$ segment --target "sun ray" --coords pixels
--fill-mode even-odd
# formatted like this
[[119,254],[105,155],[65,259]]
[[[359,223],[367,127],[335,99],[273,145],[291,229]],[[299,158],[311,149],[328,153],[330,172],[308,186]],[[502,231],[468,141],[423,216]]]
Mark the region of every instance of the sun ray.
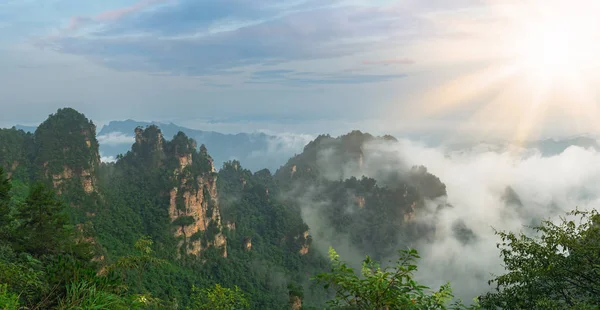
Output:
[[516,72],[516,66],[503,65],[494,65],[479,71],[453,79],[440,87],[431,90],[427,92],[425,97],[421,99],[424,103],[421,107],[421,113],[426,116],[430,116],[444,112],[471,101],[476,98],[481,97],[488,93],[493,92],[495,88],[501,85]]
[[[443,29],[443,33],[461,35],[452,43],[447,39],[440,41],[439,50],[449,51],[450,56],[446,60],[459,66],[475,61],[487,62],[483,69],[455,77],[437,87],[432,88],[421,98],[421,116],[427,118],[450,112],[473,105],[478,105],[478,110],[458,127],[473,127],[475,123],[498,123],[498,118],[505,118],[512,129],[511,139],[522,143],[542,131],[544,127],[553,127],[556,120],[569,125],[572,129],[600,131],[598,96],[596,90],[600,84],[600,34],[600,1],[588,0],[569,1],[547,0],[532,0],[512,1],[488,0],[484,12],[488,18],[470,18],[460,11],[456,16],[436,16],[435,25]],[[435,51],[434,43],[428,47]],[[484,134],[492,129],[479,131]],[[461,50],[466,51],[461,59]],[[548,116],[555,116],[551,121]]]

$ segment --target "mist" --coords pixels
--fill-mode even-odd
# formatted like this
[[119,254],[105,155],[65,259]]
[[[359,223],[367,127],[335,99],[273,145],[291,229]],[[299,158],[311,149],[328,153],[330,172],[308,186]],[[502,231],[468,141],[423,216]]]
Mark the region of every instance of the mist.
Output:
[[[331,151],[325,150],[319,153],[317,162],[324,176],[333,180],[341,178],[368,176],[383,184],[393,175],[403,176],[413,165],[423,165],[446,185],[447,195],[434,201],[425,201],[425,207],[418,211],[413,221],[435,226],[434,238],[421,239],[409,245],[418,249],[421,257],[416,278],[434,289],[450,281],[456,296],[467,301],[493,288],[487,285],[487,281],[504,272],[496,243],[500,240],[495,234],[495,230],[532,233],[526,226],[538,224],[542,219],[556,220],[567,212],[576,208],[584,210],[597,207],[600,190],[600,153],[592,148],[570,147],[560,154],[545,157],[533,148],[516,152],[499,148],[471,148],[467,150],[449,152],[442,147],[432,148],[405,139],[395,143],[380,141],[363,145],[361,162],[345,164],[340,171],[331,171],[337,168]],[[321,208],[328,202],[316,197],[317,187],[301,193],[293,193],[301,206],[303,218],[310,228],[310,233],[313,237],[313,249],[326,256],[328,247],[332,245],[349,265],[356,268],[368,253],[352,244],[346,236],[337,234],[321,213]],[[469,233],[470,237],[466,240],[457,233],[457,227]],[[408,244],[396,244],[397,250],[405,249]],[[452,206],[439,209],[440,203]],[[385,259],[395,261],[394,256]],[[352,201],[350,192],[347,200]],[[352,210],[349,202],[348,213]]]

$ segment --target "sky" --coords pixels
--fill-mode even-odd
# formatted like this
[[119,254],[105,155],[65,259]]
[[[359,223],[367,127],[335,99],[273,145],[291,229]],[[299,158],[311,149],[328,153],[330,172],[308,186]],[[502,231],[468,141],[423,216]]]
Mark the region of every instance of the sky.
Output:
[[[494,67],[513,56],[513,47],[520,45],[509,40],[521,32],[523,18],[505,12],[520,12],[527,19],[541,2],[537,0],[513,1],[474,0],[318,0],[114,0],[92,1],[66,0],[5,0],[0,3],[0,125],[36,124],[61,107],[68,106],[79,110],[99,124],[124,119],[171,121],[193,128],[227,131],[282,130],[313,134],[325,132],[338,133],[359,129],[376,133],[421,132],[481,132],[482,125],[490,132],[505,134],[520,123],[538,122],[538,118],[518,118],[531,99],[523,94],[489,105],[509,88],[504,67],[494,72]],[[545,117],[544,133],[557,134],[595,131],[595,127],[582,127],[581,115],[591,116],[587,111],[564,123],[563,105]],[[550,0],[543,4],[566,16],[580,16],[583,9],[591,16],[600,11],[588,0],[569,1],[569,11],[559,5],[562,1]],[[582,49],[596,35],[585,34],[577,46]],[[595,96],[586,96],[588,106],[595,106]],[[549,72],[527,67],[546,76],[563,72]],[[534,87],[513,77],[510,83]],[[559,59],[574,58],[571,50]],[[554,45],[565,45],[565,41],[549,42]],[[533,34],[555,31],[549,28]]]

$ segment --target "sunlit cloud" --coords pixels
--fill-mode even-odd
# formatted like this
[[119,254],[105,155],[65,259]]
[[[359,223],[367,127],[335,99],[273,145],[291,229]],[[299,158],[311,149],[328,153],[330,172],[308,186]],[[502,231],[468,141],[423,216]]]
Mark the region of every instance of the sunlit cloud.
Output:
[[[478,106],[470,119],[464,119],[460,127],[472,121],[477,122],[484,132],[489,129],[484,122],[502,122],[511,124],[512,140],[523,141],[527,140],[542,123],[552,123],[553,118],[570,118],[579,130],[599,130],[597,123],[591,120],[598,119],[597,94],[592,90],[600,86],[598,53],[600,53],[600,28],[596,17],[600,12],[600,5],[595,1],[584,0],[571,2],[530,0],[526,1],[486,1],[486,5],[470,10],[454,11],[425,15],[438,37],[415,44],[414,49],[425,51],[423,61],[436,66],[462,67],[461,72],[417,95],[416,100],[422,101],[417,113],[424,117],[451,112],[469,105]],[[426,51],[439,51],[439,57],[434,57]],[[475,69],[466,71],[469,66]]]

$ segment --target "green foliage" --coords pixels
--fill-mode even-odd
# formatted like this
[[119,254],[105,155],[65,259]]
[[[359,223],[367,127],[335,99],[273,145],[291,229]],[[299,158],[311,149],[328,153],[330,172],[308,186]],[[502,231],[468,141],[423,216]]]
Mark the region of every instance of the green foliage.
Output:
[[19,245],[23,250],[36,256],[65,253],[70,253],[89,257],[90,249],[86,247],[86,243],[76,244],[76,233],[73,226],[69,225],[69,221],[67,216],[64,211],[64,204],[56,197],[55,193],[47,188],[42,183],[33,185],[28,196],[23,205],[18,209],[17,218],[20,222],[19,233],[17,237]]
[[96,128],[94,124],[82,114],[71,108],[59,109],[55,114],[50,115],[48,119],[39,125],[35,133],[35,162],[37,167],[46,171],[40,171],[40,178],[47,172],[51,175],[62,173],[65,166],[69,167],[77,172],[81,169],[95,170],[99,164],[98,147],[98,143],[96,139]]
[[20,296],[20,300],[27,304],[33,303],[40,299],[41,296],[48,293],[49,289],[49,285],[47,282],[43,263],[26,253],[16,253],[8,246],[4,245],[0,247],[0,282],[9,286],[11,292],[14,292]]
[[[4,228],[8,226],[11,220],[10,216],[12,211],[10,205],[10,192],[12,187],[10,181],[5,177],[4,171],[2,167],[0,167],[0,227]],[[0,231],[1,235],[5,235],[5,231]]]
[[57,308],[61,310],[73,310],[116,309],[129,309],[125,300],[122,296],[100,289],[96,284],[85,281],[78,282],[67,285],[67,292],[65,297],[61,299]]
[[192,225],[196,221],[194,217],[192,216],[181,216],[174,220],[172,224],[176,226],[187,226]]
[[1,309],[6,310],[16,310],[20,309],[19,296],[13,293],[8,290],[8,286],[5,284],[0,284],[0,305]]
[[437,291],[430,292],[428,287],[420,284],[413,279],[414,274],[417,270],[415,262],[419,257],[416,250],[399,251],[400,255],[395,268],[381,268],[379,264],[367,256],[362,265],[361,276],[357,275],[354,270],[341,261],[339,256],[334,249],[330,248],[329,253],[332,266],[331,272],[317,275],[314,279],[324,284],[325,288],[333,288],[336,293],[335,298],[328,303],[331,308],[350,309],[459,309],[466,308],[459,303],[448,306],[453,297],[449,283],[443,286]]
[[106,267],[105,272],[109,273],[118,272],[124,279],[128,270],[134,270],[137,274],[138,286],[144,272],[152,265],[159,265],[168,264],[168,262],[162,259],[155,257],[152,248],[153,242],[150,238],[145,236],[139,239],[135,244],[135,249],[137,250],[137,254],[119,258],[115,263]]
[[498,307],[506,309],[596,309],[600,302],[600,216],[596,210],[586,212],[576,210],[568,213],[568,216],[577,217],[578,221],[565,218],[558,224],[545,220],[539,225],[531,228],[539,235],[531,238],[522,233],[518,234],[511,232],[497,232],[502,241],[499,245],[507,273],[496,277],[489,283],[496,283],[498,291],[489,293],[481,297],[481,305],[492,310]]
[[29,180],[32,172],[32,163],[34,151],[33,135],[20,130],[13,128],[9,129],[0,129],[0,167],[4,168],[5,171],[12,174],[12,179]]
[[248,309],[249,305],[242,291],[236,285],[233,289],[225,288],[218,284],[213,287],[200,289],[193,285],[192,291],[191,304],[186,308],[189,310],[227,310]]

